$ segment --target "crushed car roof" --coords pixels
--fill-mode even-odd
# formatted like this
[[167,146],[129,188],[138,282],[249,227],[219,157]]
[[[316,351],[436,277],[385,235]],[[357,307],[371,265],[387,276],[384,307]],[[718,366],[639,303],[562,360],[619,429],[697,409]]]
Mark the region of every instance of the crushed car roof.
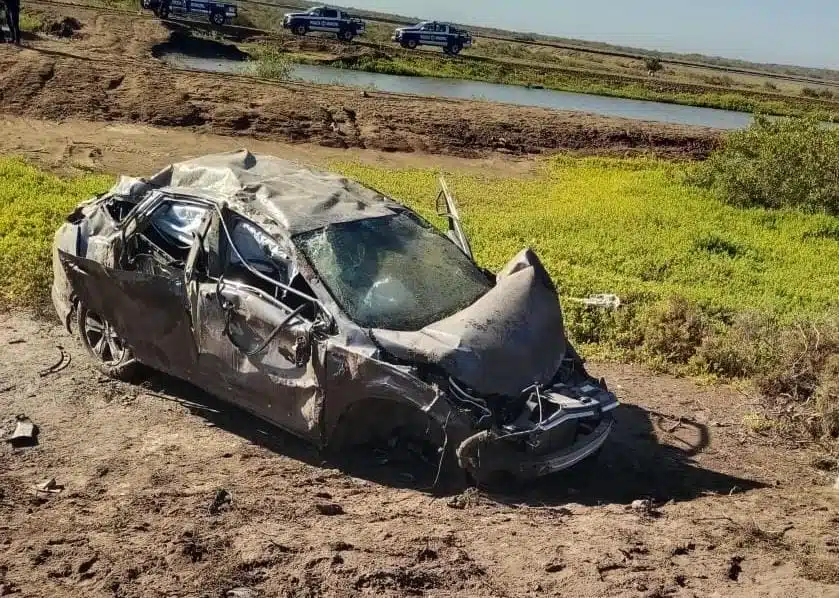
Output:
[[404,208],[381,194],[339,175],[307,168],[294,162],[265,155],[253,154],[245,149],[233,152],[215,154],[173,164],[148,179],[124,177],[109,191],[113,195],[129,198],[138,201],[153,189],[204,199],[220,204],[226,202],[230,208],[288,235],[292,235],[318,229],[333,224],[391,215]]

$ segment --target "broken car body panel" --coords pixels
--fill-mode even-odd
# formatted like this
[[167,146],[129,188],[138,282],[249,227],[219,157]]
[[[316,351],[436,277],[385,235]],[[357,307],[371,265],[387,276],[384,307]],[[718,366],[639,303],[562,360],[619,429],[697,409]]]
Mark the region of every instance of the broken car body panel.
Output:
[[504,470],[526,478],[566,468],[599,448],[611,428],[615,396],[588,375],[566,338],[556,289],[535,254],[524,249],[494,278],[476,267],[453,199],[444,186],[444,211],[451,229],[447,238],[401,204],[338,175],[310,170],[286,161],[241,151],[174,164],[147,180],[122,178],[110,192],[79,207],[57,233],[55,242],[53,298],[58,314],[67,324],[78,302],[106,318],[139,361],[191,382],[321,446],[328,445],[353,408],[369,409],[379,401],[401,405],[439,424],[462,466],[474,473]]
[[373,336],[384,349],[400,359],[440,366],[450,375],[479,393],[515,396],[531,385],[549,383],[559,369],[565,356],[565,341],[562,314],[555,290],[535,255],[530,250],[524,250],[498,275],[496,285],[468,308],[416,332],[406,331],[373,330]]

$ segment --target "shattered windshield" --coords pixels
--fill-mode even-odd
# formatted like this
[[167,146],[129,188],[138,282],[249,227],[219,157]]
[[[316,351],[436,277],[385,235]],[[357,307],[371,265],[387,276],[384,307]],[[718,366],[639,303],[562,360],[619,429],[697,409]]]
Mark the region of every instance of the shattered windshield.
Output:
[[417,330],[466,308],[492,288],[491,282],[453,243],[408,213],[400,213],[392,216],[342,223],[297,236],[295,240],[341,307],[359,326],[403,331]]

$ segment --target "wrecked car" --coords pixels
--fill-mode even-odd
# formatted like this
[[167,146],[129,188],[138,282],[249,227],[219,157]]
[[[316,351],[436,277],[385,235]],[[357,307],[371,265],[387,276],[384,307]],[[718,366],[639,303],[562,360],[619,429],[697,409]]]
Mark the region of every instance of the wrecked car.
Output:
[[346,178],[244,150],[175,163],[148,179],[121,178],[110,191],[77,207],[55,236],[53,301],[61,321],[76,334],[106,375],[127,379],[140,364],[187,381],[325,449],[343,450],[356,445],[411,443],[440,471],[467,473],[480,482],[502,473],[526,480],[564,469],[597,452],[611,431],[616,400],[603,381],[591,378],[565,334],[557,290],[536,255],[526,248],[495,275],[476,265],[453,198],[443,182],[436,206],[450,228],[446,236],[404,205]]

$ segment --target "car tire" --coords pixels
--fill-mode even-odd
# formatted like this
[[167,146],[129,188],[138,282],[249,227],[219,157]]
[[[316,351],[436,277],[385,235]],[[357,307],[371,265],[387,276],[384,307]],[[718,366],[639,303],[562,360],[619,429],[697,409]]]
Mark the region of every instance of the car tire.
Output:
[[351,42],[355,36],[352,30],[348,29],[343,29],[338,35],[339,39],[344,42]]
[[169,8],[167,4],[160,4],[157,9],[156,13],[159,18],[165,20],[169,18],[170,12]]
[[428,414],[418,409],[386,401],[362,401],[351,408],[342,419],[329,440],[327,450],[336,460],[352,465],[346,461],[352,455],[360,456],[356,449],[363,448],[365,453],[372,448],[390,447],[400,453],[394,441],[401,447],[410,447],[414,453],[420,454],[424,457],[413,464],[420,465],[421,471],[412,472],[420,475],[415,479],[424,481],[422,486],[443,494],[460,491],[467,486],[469,479],[466,471],[459,466],[455,450],[456,442],[448,438],[440,425],[430,420]]
[[447,47],[447,53],[454,56],[458,55],[462,50],[463,49],[461,44],[459,43],[454,43]]
[[292,27],[292,31],[294,35],[302,36],[306,35],[307,31],[307,29],[306,25],[302,24],[297,24]]
[[141,5],[144,10],[149,10],[151,6],[151,0],[142,0]]
[[412,50],[417,48],[418,44],[417,40],[413,39],[410,39],[405,42],[405,47]]
[[76,310],[76,326],[79,337],[86,350],[95,361],[98,369],[104,374],[112,378],[124,381],[132,379],[137,373],[139,366],[131,351],[115,333],[106,319],[89,309],[80,302]]
[[219,11],[213,11],[210,16],[210,23],[219,27],[223,26],[226,20],[226,16],[223,12]]

